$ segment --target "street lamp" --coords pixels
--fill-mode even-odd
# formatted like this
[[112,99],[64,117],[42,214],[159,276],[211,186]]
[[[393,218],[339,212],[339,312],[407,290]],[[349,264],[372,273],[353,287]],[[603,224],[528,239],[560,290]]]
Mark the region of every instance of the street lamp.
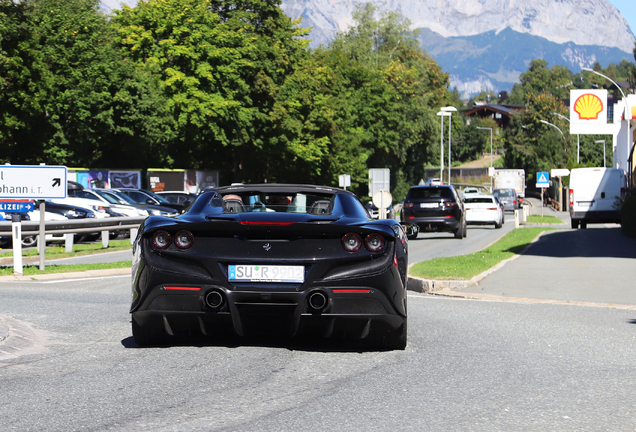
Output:
[[544,120],[540,120],[541,123],[546,124],[553,127],[558,130],[561,134],[564,140],[565,140],[565,137],[563,133],[560,128],[559,128],[555,125],[551,123]]
[[606,144],[605,146],[606,141],[604,140],[595,140],[595,143],[603,143],[604,155],[603,167],[606,167]]
[[457,108],[456,108],[452,106],[446,106],[448,107],[443,107],[441,108],[441,112],[443,112],[448,113],[449,117],[449,142],[448,163],[448,183],[451,184],[451,140],[452,112],[457,112]]
[[[490,167],[492,172],[493,164],[493,128],[483,127],[476,127],[476,129],[485,130],[489,130],[490,132],[491,156]],[[491,174],[491,191],[492,193],[493,182],[493,178]]]
[[441,111],[436,114],[436,115],[441,117],[441,121],[440,144],[441,148],[440,171],[440,181],[444,182],[443,181],[444,156],[443,134],[444,124],[444,118],[445,116],[449,116],[453,115],[449,112]]
[[623,97],[623,99],[625,106],[625,113],[624,118],[626,122],[627,149],[629,152],[629,171],[630,187],[634,186],[633,185],[632,172],[632,160],[633,146],[631,142],[631,127],[630,123],[631,117],[631,110],[629,106],[628,100],[624,93],[619,85],[610,78],[590,68],[584,67],[581,70],[591,72],[606,79],[614,84],[618,89]]
[[[580,163],[580,156],[579,158],[580,152],[580,136],[581,135],[577,134],[577,164]],[[570,123],[571,122],[570,119],[559,113],[557,113],[555,112],[550,114],[558,116],[561,118],[566,120]]]

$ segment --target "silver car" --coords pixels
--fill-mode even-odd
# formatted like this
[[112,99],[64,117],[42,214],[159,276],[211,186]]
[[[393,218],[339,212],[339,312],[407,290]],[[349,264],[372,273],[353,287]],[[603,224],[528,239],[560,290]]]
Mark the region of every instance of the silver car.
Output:
[[499,202],[503,205],[505,211],[513,211],[519,208],[518,200],[515,189],[511,188],[501,188],[493,190],[493,195],[498,198]]

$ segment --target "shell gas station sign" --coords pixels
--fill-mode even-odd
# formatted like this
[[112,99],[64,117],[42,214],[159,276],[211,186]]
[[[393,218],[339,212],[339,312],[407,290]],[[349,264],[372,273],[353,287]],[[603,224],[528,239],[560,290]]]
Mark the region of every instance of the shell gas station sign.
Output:
[[616,126],[612,123],[607,123],[607,115],[608,109],[607,98],[608,94],[607,90],[570,90],[570,134],[610,134],[614,133]]

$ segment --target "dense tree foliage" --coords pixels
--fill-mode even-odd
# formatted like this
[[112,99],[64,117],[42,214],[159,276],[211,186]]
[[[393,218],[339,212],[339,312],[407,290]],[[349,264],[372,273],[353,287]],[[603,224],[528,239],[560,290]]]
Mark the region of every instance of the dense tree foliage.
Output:
[[[424,177],[424,168],[438,165],[440,157],[440,119],[436,114],[443,105],[465,108],[457,90],[448,91],[449,77],[421,48],[408,20],[396,13],[379,14],[372,4],[359,5],[349,30],[338,35],[329,46],[310,51],[305,36],[309,33],[281,11],[280,0],[139,0],[137,7],[124,6],[111,17],[100,13],[98,0],[0,0],[0,163],[29,164],[47,163],[90,168],[189,168],[221,170],[221,182],[294,182],[337,184],[338,174],[351,174],[354,191],[365,195],[369,168],[391,168],[392,194],[399,200],[410,186]],[[549,67],[544,60],[534,60],[510,93],[484,94],[492,102],[526,104],[528,109],[514,118],[511,129],[500,134],[493,119],[466,119],[457,114],[452,115],[453,165],[470,160],[490,151],[489,132],[476,127],[493,127],[494,150],[504,148],[506,165],[534,170],[560,166],[575,159],[576,142],[566,132],[564,137],[538,120],[552,119],[564,132],[568,128],[553,113],[567,114],[558,101],[568,96],[569,89],[608,85],[602,78],[590,73],[574,74],[561,66]],[[635,65],[626,61],[603,69],[598,64],[593,67],[616,80],[636,80]],[[581,137],[581,162],[601,164],[602,151],[592,137]]]

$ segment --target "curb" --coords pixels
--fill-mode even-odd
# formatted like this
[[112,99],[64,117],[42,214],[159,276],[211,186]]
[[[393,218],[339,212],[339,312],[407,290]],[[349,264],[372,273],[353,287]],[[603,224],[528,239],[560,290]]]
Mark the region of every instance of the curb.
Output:
[[93,270],[78,272],[56,273],[51,273],[38,275],[18,276],[19,275],[3,276],[0,277],[0,282],[5,281],[18,281],[53,280],[92,277],[101,277],[117,275],[131,274],[131,268],[118,268],[114,269]]
[[499,263],[469,280],[431,280],[413,276],[409,274],[408,277],[407,289],[413,291],[421,293],[426,293],[440,295],[447,295],[455,297],[468,297],[471,295],[454,292],[453,290],[476,285],[487,276],[502,268],[505,264],[518,258],[529,250],[541,237],[547,231],[543,231],[524,248],[520,253],[500,262]]

